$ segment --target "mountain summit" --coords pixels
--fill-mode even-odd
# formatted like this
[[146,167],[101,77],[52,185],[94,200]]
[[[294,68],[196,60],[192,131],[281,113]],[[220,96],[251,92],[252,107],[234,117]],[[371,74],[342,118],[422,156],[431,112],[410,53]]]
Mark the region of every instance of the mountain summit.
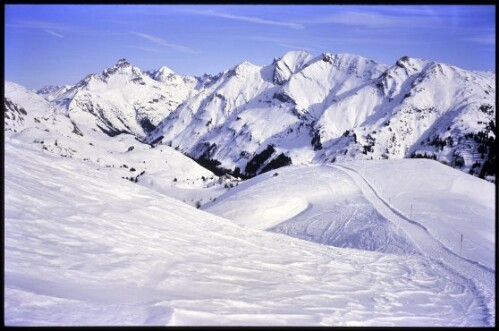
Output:
[[123,58],[122,58],[118,60],[115,66],[116,67],[122,67],[131,66],[131,65],[128,61],[127,59]]

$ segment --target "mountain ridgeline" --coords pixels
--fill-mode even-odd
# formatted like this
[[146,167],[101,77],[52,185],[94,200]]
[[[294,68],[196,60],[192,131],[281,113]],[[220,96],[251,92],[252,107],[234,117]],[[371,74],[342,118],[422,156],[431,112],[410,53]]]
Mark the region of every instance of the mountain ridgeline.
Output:
[[[196,77],[178,75],[166,67],[145,72],[123,59],[99,74],[91,74],[73,86],[49,87],[37,91],[49,105],[69,118],[70,126],[83,135],[90,130],[104,132],[110,136],[129,134],[152,146],[163,144],[173,147],[218,174],[228,173],[246,178],[289,164],[332,163],[343,160],[368,159],[430,158],[482,178],[495,182],[496,157],[495,152],[496,129],[495,116],[495,73],[468,71],[451,65],[403,56],[391,67],[353,54],[322,54],[317,57],[302,51],[291,51],[263,67],[245,61],[219,74]],[[10,120],[7,129],[18,130],[23,124],[23,104],[10,99],[7,92],[5,102],[5,118]]]

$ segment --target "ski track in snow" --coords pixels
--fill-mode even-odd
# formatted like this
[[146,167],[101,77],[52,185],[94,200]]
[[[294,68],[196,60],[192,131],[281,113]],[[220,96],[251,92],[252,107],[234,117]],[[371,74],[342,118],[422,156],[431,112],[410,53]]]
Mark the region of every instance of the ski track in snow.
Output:
[[369,201],[381,214],[406,232],[423,254],[427,256],[432,262],[438,264],[450,274],[455,274],[459,275],[474,294],[480,305],[485,311],[485,318],[484,323],[488,325],[495,325],[495,317],[491,312],[495,311],[495,296],[491,289],[495,288],[495,271],[485,266],[480,263],[461,256],[453,252],[432,235],[423,225],[406,217],[382,199],[366,178],[353,169],[344,165],[330,165],[330,166],[341,170],[348,174],[355,182]]

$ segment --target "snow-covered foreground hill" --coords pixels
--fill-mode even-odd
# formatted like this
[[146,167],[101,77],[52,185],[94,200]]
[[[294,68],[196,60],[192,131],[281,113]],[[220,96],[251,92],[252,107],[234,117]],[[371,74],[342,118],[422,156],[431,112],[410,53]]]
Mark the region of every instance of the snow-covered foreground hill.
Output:
[[318,166],[293,166],[279,169],[249,180],[204,206],[204,209],[220,216],[226,217],[247,228],[264,229],[323,244],[406,255],[421,255],[433,264],[439,264],[452,273],[462,277],[462,284],[479,297],[494,311],[495,261],[495,212],[494,185],[430,160],[387,160],[383,161],[358,161]]
[[324,244],[340,247],[347,247],[401,254],[413,254],[416,250],[414,245],[400,229],[378,213],[364,197],[354,182],[340,170],[325,166],[292,166],[279,169],[267,174],[261,175],[242,184],[221,196],[216,201],[206,204],[203,209],[223,217],[233,219],[237,224],[250,228],[265,229]]
[[[416,252],[415,246],[420,244],[409,239],[411,235],[382,214],[367,195],[373,192],[381,202],[411,221],[416,222],[427,229],[431,234],[451,250],[465,257],[476,261],[490,269],[495,267],[495,212],[494,185],[431,160],[409,160],[351,161],[335,165],[293,166],[278,169],[249,180],[219,197],[214,201],[203,206],[204,210],[233,220],[241,226],[280,232],[296,237],[339,247],[349,247],[395,253]],[[363,183],[368,188],[362,190]],[[461,233],[464,241],[461,246]]]
[[[268,222],[258,222],[256,229],[248,227],[250,220],[237,217],[235,208],[230,220],[197,209],[144,184],[127,181],[115,175],[116,169],[96,162],[83,162],[75,158],[64,158],[8,135],[5,145],[5,325],[220,325],[435,325],[482,326],[495,324],[494,270],[490,267],[483,268],[478,262],[489,264],[485,251],[490,247],[487,241],[465,260],[456,253],[432,257],[440,248],[437,236],[426,244],[388,211],[383,210],[364,185],[347,170],[327,167],[291,167],[268,173],[241,184],[216,200],[220,204],[229,202],[231,197],[241,196],[241,209],[251,205],[256,215],[266,215]],[[332,205],[348,207],[344,215],[355,212],[362,217],[341,225],[340,229],[360,229],[364,214],[368,229],[373,222],[381,224],[380,238],[391,239],[378,247],[355,247],[371,231],[360,232],[359,240],[344,240],[357,249],[328,246],[261,229],[287,223],[305,213],[325,211],[332,217],[343,218],[325,209],[329,200]],[[252,203],[244,192],[273,180],[277,186],[268,185],[259,193],[263,196],[271,191],[275,197],[276,205]],[[314,176],[318,186],[316,192],[294,182],[301,172]],[[373,185],[383,199],[392,192],[390,186]],[[471,199],[469,214],[473,213],[474,203],[481,203],[483,208],[490,208],[488,199]],[[494,222],[485,211],[477,222],[482,225]],[[362,171],[360,161],[355,168],[374,184],[368,168]],[[388,255],[390,243],[407,248]],[[393,207],[405,213],[404,205],[393,196]],[[473,279],[461,270],[467,263],[475,274]],[[463,192],[457,183],[453,192]],[[478,239],[481,233],[473,228],[475,235]],[[329,199],[322,194],[330,189]],[[476,189],[484,189],[475,181]]]

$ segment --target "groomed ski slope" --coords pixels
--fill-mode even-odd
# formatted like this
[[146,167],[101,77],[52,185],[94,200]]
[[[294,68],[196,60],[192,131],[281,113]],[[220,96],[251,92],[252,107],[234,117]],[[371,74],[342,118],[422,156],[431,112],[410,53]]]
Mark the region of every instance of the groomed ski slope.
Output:
[[110,169],[72,159],[60,158],[7,138],[5,148],[5,325],[12,325],[354,325],[375,325],[420,326],[437,325],[472,326],[493,325],[495,319],[460,277],[418,254],[390,254],[322,245],[281,234],[241,227],[230,220],[212,215],[140,185],[109,176]]

